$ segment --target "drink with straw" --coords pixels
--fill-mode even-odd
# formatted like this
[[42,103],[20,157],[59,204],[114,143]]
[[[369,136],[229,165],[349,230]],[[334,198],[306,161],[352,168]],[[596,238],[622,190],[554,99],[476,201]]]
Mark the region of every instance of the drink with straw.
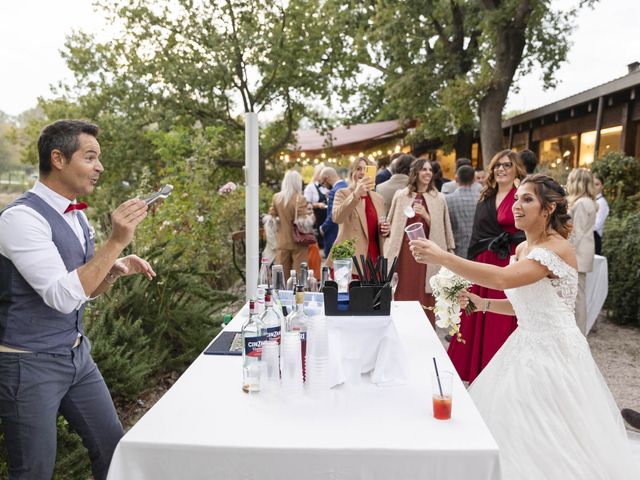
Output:
[[432,397],[433,415],[435,419],[442,420],[447,420],[451,418],[452,404],[452,382],[453,376],[452,372],[445,371],[439,372],[438,369],[435,357],[433,358],[434,366],[434,372],[432,376]]

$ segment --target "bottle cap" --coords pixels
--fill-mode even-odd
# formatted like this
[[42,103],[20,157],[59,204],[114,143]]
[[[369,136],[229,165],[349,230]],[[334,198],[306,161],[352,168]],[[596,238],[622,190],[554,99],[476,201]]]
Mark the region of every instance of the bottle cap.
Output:
[[230,314],[225,314],[223,318],[223,321],[224,325],[228,325],[231,321],[233,318],[234,317]]

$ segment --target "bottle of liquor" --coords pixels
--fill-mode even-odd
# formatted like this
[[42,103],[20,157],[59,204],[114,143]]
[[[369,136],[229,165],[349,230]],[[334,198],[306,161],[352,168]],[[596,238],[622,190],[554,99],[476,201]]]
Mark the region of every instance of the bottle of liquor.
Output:
[[261,314],[258,322],[259,324],[259,333],[265,337],[265,340],[274,340],[280,343],[281,328],[284,320],[281,313],[273,306],[273,293],[271,288],[267,288],[265,295],[265,311]]
[[241,331],[243,348],[242,352],[243,356],[243,391],[248,392],[256,392],[260,390],[260,372],[261,366],[260,364],[262,352],[262,343],[266,337],[260,335],[258,321],[258,314],[256,310],[256,299],[252,298],[249,302],[249,317],[242,327]]
[[308,265],[306,262],[302,262],[300,268],[299,284],[303,286],[306,292],[307,290],[308,292],[308,287],[307,283],[308,277]]
[[314,275],[314,270],[309,268],[308,272],[307,281],[306,280],[307,291],[312,292],[317,292],[318,290],[318,282]]
[[269,258],[262,258],[259,272],[257,290],[257,294],[258,302],[257,307],[258,309],[258,313],[262,313],[264,310],[264,297],[266,288],[271,285],[270,277],[269,264]]
[[323,287],[324,289],[324,285],[327,280],[331,280],[330,275],[330,271],[329,267],[325,266],[323,266],[321,272],[321,276],[320,289],[321,291]]
[[296,301],[295,310],[286,318],[285,325],[285,331],[300,331],[302,361],[303,377],[305,379],[306,369],[305,361],[306,357],[306,337],[309,318],[304,311],[304,291],[302,287],[298,286],[295,292],[295,303]]
[[286,286],[286,290],[294,291],[296,286],[297,286],[297,273],[295,269],[291,269],[290,272],[290,276],[287,282]]

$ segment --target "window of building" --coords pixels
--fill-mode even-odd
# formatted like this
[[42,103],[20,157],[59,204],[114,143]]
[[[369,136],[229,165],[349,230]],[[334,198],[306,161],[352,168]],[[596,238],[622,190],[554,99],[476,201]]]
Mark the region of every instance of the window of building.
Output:
[[[621,147],[621,142],[622,126],[616,126],[600,130],[601,134],[598,155],[600,157],[609,152],[614,151],[619,151]],[[596,130],[587,132],[581,134],[580,151],[580,167],[584,167],[589,168],[594,161],[594,157]]]
[[576,165],[578,140],[578,135],[568,135],[552,139],[542,141],[540,145],[540,167],[549,170],[550,175],[557,174],[562,174],[563,171],[568,171]]

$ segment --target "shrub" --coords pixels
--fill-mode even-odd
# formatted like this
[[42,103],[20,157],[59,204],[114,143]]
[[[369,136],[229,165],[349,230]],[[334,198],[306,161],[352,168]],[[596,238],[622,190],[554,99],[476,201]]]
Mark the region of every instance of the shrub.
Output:
[[627,212],[631,212],[640,209],[640,160],[630,156],[626,156],[620,152],[611,152],[598,159],[592,164],[591,169],[594,173],[599,173],[604,179],[604,194],[610,206],[612,215],[621,216]]
[[640,271],[638,267],[640,263],[640,212],[634,212],[621,217],[609,217],[605,225],[603,240],[603,254],[607,257],[609,273],[609,287],[606,305],[608,317],[617,323],[634,323],[640,327]]

